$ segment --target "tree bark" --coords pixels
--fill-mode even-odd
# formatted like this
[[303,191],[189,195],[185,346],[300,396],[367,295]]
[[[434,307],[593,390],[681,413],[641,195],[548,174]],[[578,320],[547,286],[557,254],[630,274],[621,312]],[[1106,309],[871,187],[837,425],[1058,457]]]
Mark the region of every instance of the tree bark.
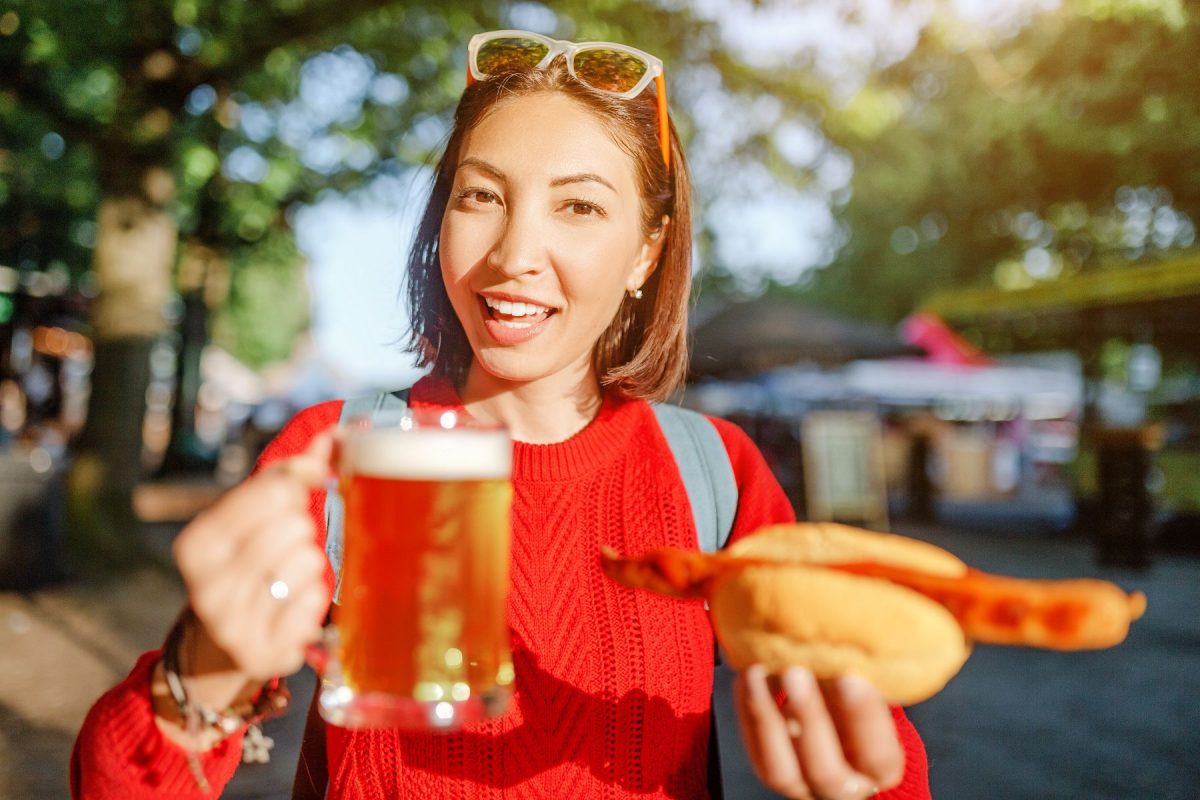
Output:
[[93,260],[100,290],[91,312],[96,354],[88,416],[69,476],[69,513],[68,542],[77,563],[123,565],[141,560],[140,528],[132,504],[134,489],[142,476],[142,431],[150,373],[149,356],[154,343],[167,326],[163,312],[171,290],[171,274],[177,243],[177,225],[162,205],[139,193],[109,195],[101,203],[98,215],[99,231]]
[[[182,301],[182,317],[178,326],[180,341],[176,375],[176,393],[172,413],[170,441],[162,463],[156,472],[160,476],[175,473],[212,473],[217,455],[210,446],[201,441],[196,429],[196,410],[201,382],[201,362],[203,350],[209,343],[210,311],[225,302],[228,293],[229,267],[227,260],[216,250],[194,236],[181,245],[177,283]],[[212,233],[214,209],[207,202],[202,212],[201,231]]]

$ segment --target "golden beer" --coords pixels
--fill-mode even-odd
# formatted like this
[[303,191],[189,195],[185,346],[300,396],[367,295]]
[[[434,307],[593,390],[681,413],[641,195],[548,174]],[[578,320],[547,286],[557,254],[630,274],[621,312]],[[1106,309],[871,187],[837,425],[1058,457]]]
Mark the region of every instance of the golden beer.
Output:
[[505,607],[509,580],[511,441],[502,429],[471,429],[444,415],[426,427],[407,414],[407,428],[349,429],[338,457],[339,487],[344,507],[344,545],[339,599],[333,613],[337,640],[331,644],[331,666],[322,694],[322,713],[333,722],[353,727],[449,727],[498,714],[505,708],[513,678]]

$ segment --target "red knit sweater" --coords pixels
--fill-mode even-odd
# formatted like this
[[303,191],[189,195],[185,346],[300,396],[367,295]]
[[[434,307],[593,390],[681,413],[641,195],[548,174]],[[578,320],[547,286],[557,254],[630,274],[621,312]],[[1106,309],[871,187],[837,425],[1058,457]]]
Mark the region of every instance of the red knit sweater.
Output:
[[[503,718],[450,734],[410,734],[393,730],[353,731],[326,726],[331,798],[705,798],[714,639],[701,602],[684,602],[621,587],[602,576],[596,556],[602,544],[630,554],[659,546],[696,547],[697,539],[685,490],[650,406],[609,395],[594,422],[566,442],[549,445],[514,445],[512,585],[509,610],[516,681],[513,709]],[[161,735],[153,721],[147,681],[158,652],[144,654],[127,678],[98,701],[83,724],[72,759],[72,794],[85,798],[201,797],[181,750]],[[714,419],[731,459],[740,494],[733,539],[766,524],[793,520],[792,508],[755,447],[738,427]],[[301,451],[312,436],[336,422],[342,404],[330,401],[299,413],[267,449],[260,464]],[[893,711],[908,760],[903,785],[880,796],[896,800],[929,798],[925,752],[918,736],[899,708]],[[235,736],[203,756],[202,763],[213,787],[223,786],[236,767],[241,748]],[[413,387],[412,405],[461,407],[449,385],[426,378]],[[323,532],[323,496],[312,495],[312,512]]]

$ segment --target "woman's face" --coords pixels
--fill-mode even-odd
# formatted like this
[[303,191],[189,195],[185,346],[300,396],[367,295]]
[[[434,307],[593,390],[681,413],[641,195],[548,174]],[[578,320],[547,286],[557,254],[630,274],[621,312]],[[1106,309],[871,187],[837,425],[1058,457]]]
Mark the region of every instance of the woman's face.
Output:
[[590,368],[593,346],[614,317],[625,292],[642,286],[652,270],[661,248],[661,236],[643,237],[641,222],[641,198],[633,160],[614,142],[595,115],[564,94],[544,93],[502,101],[463,139],[451,194],[442,222],[439,248],[442,276],[452,304],[472,347],[476,365],[500,380],[525,383]]

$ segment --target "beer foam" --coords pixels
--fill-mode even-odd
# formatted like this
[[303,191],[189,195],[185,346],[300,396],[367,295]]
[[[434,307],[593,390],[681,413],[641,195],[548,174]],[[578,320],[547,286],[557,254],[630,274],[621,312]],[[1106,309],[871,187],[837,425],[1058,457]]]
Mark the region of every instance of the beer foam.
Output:
[[512,443],[506,432],[495,430],[385,429],[351,433],[344,442],[341,456],[343,472],[380,477],[420,480],[479,480],[506,479],[511,475]]

